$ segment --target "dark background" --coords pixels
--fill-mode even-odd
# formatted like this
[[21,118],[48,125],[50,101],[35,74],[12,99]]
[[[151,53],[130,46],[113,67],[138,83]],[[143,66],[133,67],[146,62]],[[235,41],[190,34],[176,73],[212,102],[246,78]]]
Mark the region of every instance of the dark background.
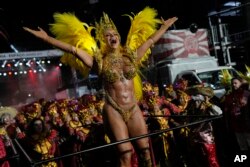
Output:
[[24,0],[2,0],[0,3],[0,25],[1,31],[5,32],[6,38],[0,35],[0,52],[12,52],[8,43],[12,43],[19,51],[38,50],[46,49],[51,47],[22,30],[22,26],[27,26],[33,28],[39,26],[48,31],[48,24],[53,22],[52,16],[54,12],[74,12],[80,20],[89,23],[93,23],[94,20],[99,18],[103,11],[109,14],[117,26],[122,37],[126,36],[129,26],[129,19],[120,15],[125,14],[130,14],[130,12],[136,13],[143,9],[146,6],[153,7],[158,10],[159,15],[166,19],[167,17],[177,16],[179,19],[175,25],[177,29],[188,28],[191,23],[197,23],[200,27],[204,28],[208,27],[208,20],[207,15],[209,11],[219,9],[226,0],[100,0],[96,3],[90,3],[94,0],[40,0],[36,1]]

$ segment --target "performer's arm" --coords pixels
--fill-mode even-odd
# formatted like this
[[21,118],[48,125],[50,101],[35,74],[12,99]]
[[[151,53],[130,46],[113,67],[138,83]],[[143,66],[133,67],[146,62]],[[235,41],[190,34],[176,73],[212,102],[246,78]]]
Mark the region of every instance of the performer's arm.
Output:
[[149,48],[153,45],[154,45],[155,41],[156,43],[166,31],[177,19],[177,17],[175,17],[165,20],[162,18],[162,24],[160,28],[152,35],[137,49],[138,59],[139,60],[140,60]]
[[35,30],[25,27],[23,27],[24,29],[25,30],[32,34],[38,38],[42,39],[43,40],[49,44],[51,44],[53,46],[66,52],[72,53],[73,54],[83,61],[88,67],[92,67],[93,63],[93,57],[88,54],[88,53],[81,49],[77,48],[76,47],[69,44],[56,39],[48,35],[42,28],[38,27],[39,30]]

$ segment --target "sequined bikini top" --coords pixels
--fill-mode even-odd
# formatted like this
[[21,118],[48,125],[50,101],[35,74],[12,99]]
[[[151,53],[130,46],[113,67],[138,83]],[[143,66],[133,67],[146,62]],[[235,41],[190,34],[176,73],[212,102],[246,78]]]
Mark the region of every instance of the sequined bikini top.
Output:
[[133,79],[136,75],[137,69],[136,71],[135,59],[133,56],[121,55],[111,53],[107,55],[106,55],[104,59],[103,58],[102,70],[101,74],[105,82],[112,83],[116,82],[117,80],[124,81],[125,79],[129,80]]

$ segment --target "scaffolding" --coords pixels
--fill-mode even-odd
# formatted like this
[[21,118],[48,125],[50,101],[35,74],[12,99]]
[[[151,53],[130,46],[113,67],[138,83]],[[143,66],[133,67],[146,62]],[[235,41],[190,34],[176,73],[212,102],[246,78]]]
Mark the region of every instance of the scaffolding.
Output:
[[61,57],[63,54],[63,52],[57,49],[53,49],[49,50],[35,51],[18,52],[0,53],[0,60],[11,60],[15,59],[15,60],[19,59],[23,59],[40,58],[57,57]]
[[241,16],[241,13],[243,9],[250,5],[250,3],[246,3],[241,5],[224,10],[217,12],[212,12],[208,14],[208,18],[210,30],[210,44],[212,45],[211,49],[214,53],[215,57],[218,58],[221,51],[222,57],[222,64],[224,65],[228,65],[233,66],[237,64],[231,60],[232,58],[230,52],[231,49],[236,48],[243,48],[242,44],[246,41],[250,39],[250,29],[246,28],[248,29],[238,32],[229,32],[229,30],[231,25],[227,22],[223,22],[223,18],[226,16],[234,17],[235,16]]

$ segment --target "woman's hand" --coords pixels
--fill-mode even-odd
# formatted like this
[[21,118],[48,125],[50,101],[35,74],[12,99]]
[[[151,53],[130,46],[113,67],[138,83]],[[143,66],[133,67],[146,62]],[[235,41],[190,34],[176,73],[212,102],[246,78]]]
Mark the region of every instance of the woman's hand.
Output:
[[38,30],[34,30],[27,27],[23,27],[24,30],[27,31],[37,37],[46,41],[46,40],[48,37],[48,35],[42,28],[38,27]]
[[166,20],[164,20],[161,16],[162,26],[163,28],[167,29],[173,25],[178,19],[177,17],[173,17]]

